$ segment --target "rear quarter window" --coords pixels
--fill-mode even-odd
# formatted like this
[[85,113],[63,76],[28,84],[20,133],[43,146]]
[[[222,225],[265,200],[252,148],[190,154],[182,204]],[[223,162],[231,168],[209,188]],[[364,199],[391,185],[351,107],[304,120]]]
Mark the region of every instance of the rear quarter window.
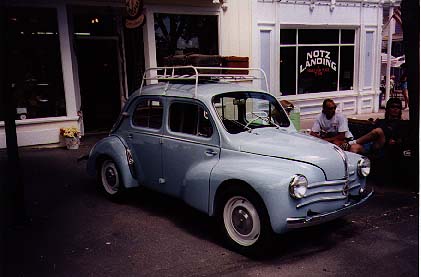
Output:
[[132,122],[134,126],[141,127],[156,129],[160,129],[162,125],[163,113],[163,106],[161,100],[149,99],[144,99],[139,102],[136,107],[133,113]]

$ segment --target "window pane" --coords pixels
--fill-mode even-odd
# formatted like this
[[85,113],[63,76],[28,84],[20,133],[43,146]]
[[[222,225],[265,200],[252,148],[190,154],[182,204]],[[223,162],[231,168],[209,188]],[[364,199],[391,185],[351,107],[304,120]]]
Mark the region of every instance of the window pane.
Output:
[[341,43],[354,43],[355,35],[355,31],[353,30],[341,30]]
[[296,95],[296,74],[295,70],[296,66],[296,47],[282,47],[280,50],[280,90],[283,95]]
[[281,29],[280,32],[280,44],[296,44],[296,29]]
[[164,58],[175,55],[190,54],[201,54],[218,55],[218,25],[217,16],[205,15],[193,15],[171,14],[164,14],[159,13],[154,14],[157,63],[159,67],[165,64]]
[[199,110],[198,114],[199,118],[198,129],[198,133],[196,133],[200,136],[207,137],[211,137],[213,132],[213,128],[209,117],[210,116],[208,112],[203,109],[204,108],[199,107],[198,110]]
[[170,115],[169,120],[170,126],[170,130],[174,132],[179,132],[189,134],[196,135],[196,131],[198,116],[198,108],[195,104],[181,103],[173,103],[170,108]]
[[308,93],[312,93],[330,91],[337,91],[337,79],[338,75],[337,71],[338,55],[338,47],[299,47],[298,54],[299,67],[298,89],[298,94]]
[[145,99],[138,104],[135,111],[133,115],[132,121],[135,126],[142,127],[157,129],[160,129],[162,124],[163,110],[162,105],[160,101],[156,100]]
[[354,60],[354,47],[352,46],[344,46],[346,47],[341,47],[341,57],[340,76],[340,80],[339,84],[340,86],[340,90],[348,90],[353,89],[353,82]]
[[339,30],[323,29],[301,29],[303,30],[298,30],[299,34],[299,43],[302,44],[322,44],[335,43],[339,43]]
[[114,10],[107,7],[81,7],[73,6],[72,8],[74,31],[75,34],[81,34],[93,36],[114,36],[118,35],[116,25],[118,21],[117,19],[117,15]]
[[15,89],[12,93],[17,106],[17,119],[52,117],[66,115],[66,108],[64,94],[63,79],[58,31],[56,10],[44,8],[9,8],[6,30],[8,30],[7,38],[9,46],[6,50],[6,56],[9,60],[6,69],[8,73],[10,82],[15,84]]

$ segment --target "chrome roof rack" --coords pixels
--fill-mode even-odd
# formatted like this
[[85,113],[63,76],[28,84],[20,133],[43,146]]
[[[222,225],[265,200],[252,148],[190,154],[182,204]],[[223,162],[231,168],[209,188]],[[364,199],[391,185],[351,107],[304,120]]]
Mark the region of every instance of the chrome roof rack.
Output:
[[[195,92],[194,97],[197,98],[198,87],[199,81],[203,80],[214,81],[218,81],[222,80],[227,81],[254,80],[263,80],[267,92],[269,89],[265,72],[259,68],[240,68],[218,67],[208,67],[186,66],[175,66],[171,67],[159,67],[149,68],[145,70],[139,92],[140,96],[146,81],[166,82],[167,86],[171,82],[175,83],[178,81],[182,82],[185,81],[191,81],[195,83]],[[238,74],[233,74],[232,72],[236,72]]]

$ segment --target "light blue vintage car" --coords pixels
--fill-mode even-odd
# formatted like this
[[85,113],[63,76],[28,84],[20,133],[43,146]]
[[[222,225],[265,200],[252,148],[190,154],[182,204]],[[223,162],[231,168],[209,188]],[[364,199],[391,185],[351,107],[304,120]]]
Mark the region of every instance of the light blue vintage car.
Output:
[[[144,82],[157,83],[142,87],[130,97],[109,136],[98,142],[90,152],[87,167],[90,174],[97,176],[107,195],[112,198],[120,197],[128,188],[143,186],[180,198],[189,205],[211,216],[216,216],[228,243],[236,249],[244,253],[259,251],[268,245],[273,234],[280,234],[292,229],[318,224],[341,216],[363,203],[373,194],[366,189],[366,177],[370,171],[370,161],[363,156],[343,151],[335,145],[297,131],[278,101],[270,94],[264,91],[224,80],[239,81],[245,84],[256,82],[264,84],[265,80],[250,73],[256,69],[248,69],[248,75],[226,74],[219,67],[214,74],[210,68],[180,67],[174,68],[153,68],[145,73]],[[189,70],[194,73],[185,74]]]

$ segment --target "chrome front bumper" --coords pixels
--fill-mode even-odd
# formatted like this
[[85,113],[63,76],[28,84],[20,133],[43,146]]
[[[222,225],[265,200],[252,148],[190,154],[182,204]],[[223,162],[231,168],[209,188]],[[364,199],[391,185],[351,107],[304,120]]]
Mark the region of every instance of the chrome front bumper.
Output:
[[325,222],[330,221],[334,219],[345,215],[349,213],[353,210],[361,205],[368,199],[372,196],[374,191],[372,189],[371,192],[367,193],[362,196],[355,196],[351,198],[359,198],[357,199],[352,199],[341,208],[340,209],[322,214],[312,215],[314,216],[301,217],[287,218],[287,228],[289,229],[300,228],[319,224]]

